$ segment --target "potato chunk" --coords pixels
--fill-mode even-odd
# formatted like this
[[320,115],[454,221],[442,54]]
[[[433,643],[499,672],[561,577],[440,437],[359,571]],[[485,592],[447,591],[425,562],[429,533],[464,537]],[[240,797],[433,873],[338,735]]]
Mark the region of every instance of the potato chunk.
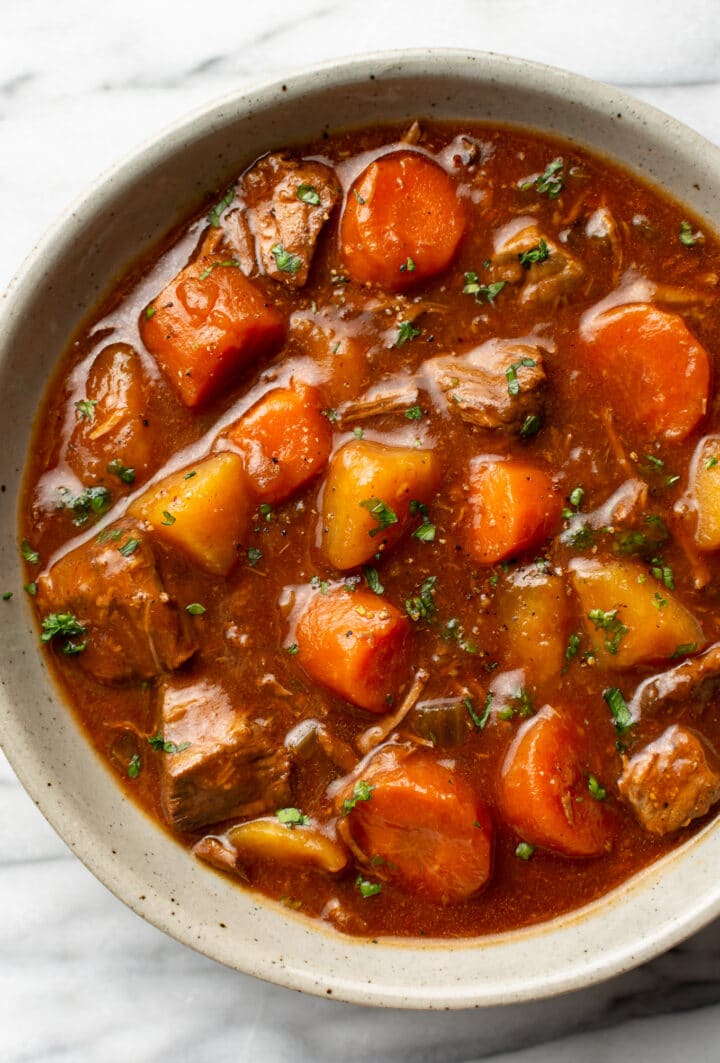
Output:
[[383,445],[375,442],[356,441],[344,445],[333,457],[323,491],[321,516],[322,552],[331,565],[339,569],[349,569],[368,561],[375,553],[386,550],[403,535],[411,519],[410,505],[412,501],[429,504],[439,483],[441,466],[433,451]]
[[696,513],[695,542],[702,550],[714,550],[720,547],[720,435],[707,435],[699,442],[692,461],[689,482],[689,494]]
[[584,624],[596,655],[606,667],[628,668],[640,663],[670,658],[681,646],[703,647],[706,641],[700,623],[674,595],[649,575],[642,565],[630,561],[575,559],[569,565],[572,583],[580,601]]
[[528,681],[540,686],[556,678],[561,673],[564,657],[564,622],[566,610],[563,580],[556,575],[544,573],[534,565],[516,571],[502,588],[498,596],[497,618],[503,630],[508,659],[516,667],[526,668]]
[[154,485],[129,507],[129,512],[149,525],[153,534],[167,544],[187,554],[199,567],[212,574],[226,576],[237,561],[238,552],[248,530],[254,504],[241,458],[231,453],[214,454],[191,467],[185,468]]

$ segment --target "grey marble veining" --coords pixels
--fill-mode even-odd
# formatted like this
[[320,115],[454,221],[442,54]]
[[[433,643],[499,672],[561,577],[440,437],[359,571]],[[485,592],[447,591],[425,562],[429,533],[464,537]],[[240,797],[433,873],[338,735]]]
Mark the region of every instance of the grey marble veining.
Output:
[[[379,1012],[305,997],[235,974],[182,947],[130,913],[91,876],[45,823],[0,756],[0,1059],[12,1063],[43,1061],[265,1061],[372,1061],[438,1063],[500,1058],[516,1063],[576,1063],[630,1058],[638,1063],[713,1063],[720,1058],[720,921],[650,964],[597,987],[541,1003],[450,1014]],[[263,5],[224,0],[203,7],[185,0],[100,4],[93,0],[2,0],[0,9],[0,288],[51,220],[89,181],[126,151],[189,109],[219,94],[318,60],[386,47],[439,45],[510,52],[561,66],[624,86],[720,142],[720,6],[716,0],[608,0],[600,5],[568,0],[453,0],[390,4],[385,0],[295,0]]]

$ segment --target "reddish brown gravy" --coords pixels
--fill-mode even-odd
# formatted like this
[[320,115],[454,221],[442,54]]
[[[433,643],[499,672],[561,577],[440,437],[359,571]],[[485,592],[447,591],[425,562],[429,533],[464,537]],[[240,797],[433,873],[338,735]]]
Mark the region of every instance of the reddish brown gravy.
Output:
[[[720,245],[709,231],[691,248],[677,239],[688,210],[620,168],[569,144],[528,132],[493,127],[423,122],[418,150],[441,163],[453,179],[471,221],[450,268],[403,298],[345,281],[337,236],[342,204],[336,206],[318,241],[308,284],[294,293],[262,275],[254,281],[290,318],[287,343],[276,357],[249,365],[233,389],[198,412],[183,408],[139,336],[143,310],[196,252],[208,231],[207,206],[173,232],[159,249],[135,264],[64,351],[38,413],[21,508],[21,533],[40,554],[40,567],[28,566],[28,579],[123,515],[132,494],[208,453],[220,428],[233,422],[268,390],[298,377],[321,388],[327,409],[336,409],[373,386],[401,381],[431,356],[469,349],[495,337],[539,337],[547,346],[548,391],[542,431],[528,440],[473,427],[454,416],[437,394],[421,390],[422,420],[409,420],[400,412],[334,425],[334,452],[362,427],[365,440],[433,448],[442,463],[442,486],[430,508],[437,529],[435,543],[424,543],[406,534],[378,564],[387,599],[401,610],[427,577],[436,576],[434,622],[412,622],[411,673],[424,666],[431,674],[424,698],[454,697],[467,687],[480,711],[489,689],[501,700],[502,674],[518,668],[496,610],[512,572],[541,558],[561,573],[573,557],[613,556],[612,537],[599,535],[579,550],[555,539],[510,563],[481,567],[466,552],[467,472],[471,460],[483,454],[519,455],[548,469],[563,499],[582,484],[582,512],[592,512],[633,474],[650,484],[645,514],[661,515],[673,530],[661,553],[674,575],[675,595],[700,621],[709,645],[720,638],[717,602],[720,568],[714,553],[702,556],[710,577],[701,590],[675,529],[671,508],[687,487],[687,471],[698,439],[720,425],[715,388],[702,426],[680,443],[653,439],[616,419],[608,433],[609,397],[585,366],[579,335],[584,314],[608,298],[621,303],[643,298],[642,280],[689,290],[688,300],[674,308],[711,356],[720,345],[716,287],[720,271]],[[678,844],[708,817],[660,838],[646,832],[618,796],[619,738],[602,691],[618,686],[629,701],[639,681],[678,662],[667,660],[618,671],[583,657],[590,645],[585,636],[578,652],[550,682],[538,686],[527,671],[522,682],[536,710],[547,702],[579,723],[589,738],[588,769],[608,791],[607,808],[614,824],[611,851],[594,859],[569,859],[538,847],[528,861],[514,855],[520,837],[501,820],[496,795],[501,762],[523,721],[491,718],[481,731],[469,723],[461,744],[437,751],[490,807],[495,827],[494,869],[487,888],[463,903],[443,905],[388,881],[373,898],[359,894],[353,861],[340,876],[275,862],[242,862],[247,885],[352,934],[467,936],[494,933],[546,920],[599,897]],[[200,648],[180,670],[184,681],[212,679],[259,718],[271,718],[280,737],[308,718],[318,719],[349,745],[378,719],[315,684],[283,647],[292,642],[280,604],[288,586],[360,576],[360,568],[338,574],[317,554],[316,531],[321,475],[254,523],[237,566],[226,579],[206,575],[180,553],[162,549],[176,601],[204,603],[208,610],[192,622]],[[78,529],[69,510],[57,508],[59,487],[78,493],[85,485],[66,461],[92,362],[106,345],[122,342],[137,351],[150,384],[143,426],[151,441],[151,466],[130,486],[107,474],[96,479],[112,492],[113,509]],[[49,648],[48,657],[69,705],[123,789],[163,826],[158,777],[163,754],[148,746],[147,737],[157,733],[157,682],[103,685],[83,672],[77,659]],[[511,284],[489,304],[462,293],[465,275],[492,258],[497,231],[518,217],[528,217],[579,261],[583,275],[570,291],[550,302],[521,301]],[[368,162],[398,143],[404,130],[383,127],[333,135],[296,151],[334,167],[344,194]],[[686,723],[720,749],[718,700],[689,698],[645,712],[623,740],[630,754],[656,738],[670,722]],[[324,822],[330,814],[326,788],[344,773],[319,754],[293,764],[290,803]],[[301,319],[319,319],[335,332],[339,345],[329,374],[305,351]],[[564,186],[557,199],[520,186],[558,156],[563,158]],[[417,300],[422,300],[421,334],[397,348],[398,324]],[[584,624],[576,597],[566,590],[566,617],[558,620],[564,645]],[[348,366],[342,344],[358,334],[368,342],[365,364]],[[220,823],[178,837],[186,846],[229,825]],[[612,238],[597,234],[601,209],[614,221]],[[473,653],[448,634],[461,627]],[[262,560],[250,566],[245,549],[260,549]],[[127,778],[133,756],[142,762],[137,778]]]

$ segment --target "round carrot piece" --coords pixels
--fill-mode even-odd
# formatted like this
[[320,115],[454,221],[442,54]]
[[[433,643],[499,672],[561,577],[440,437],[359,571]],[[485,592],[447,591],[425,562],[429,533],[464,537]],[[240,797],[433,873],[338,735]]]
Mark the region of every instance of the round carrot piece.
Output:
[[450,264],[464,231],[466,219],[453,182],[444,170],[429,158],[417,152],[399,151],[381,157],[370,164],[355,181],[348,195],[341,221],[340,238],[342,259],[352,278],[361,283],[372,283],[393,291],[401,291],[442,271]]
[[[479,891],[489,880],[492,868],[493,826],[489,811],[467,783],[453,770],[440,764],[433,754],[390,745],[383,748],[352,777],[352,784],[339,795],[339,832],[359,860],[379,879],[393,882],[442,903],[461,902]],[[367,785],[368,799],[355,801],[350,812],[342,801],[352,797],[359,777]]]
[[628,304],[603,313],[594,322],[592,334],[585,340],[588,357],[604,384],[610,404],[619,417],[649,437],[682,440],[690,434],[707,411],[710,380],[710,366],[708,354],[688,329],[682,317],[647,304]]
[[509,749],[502,766],[498,795],[501,814],[523,840],[569,857],[592,857],[607,852],[611,838],[611,819],[602,801],[595,800],[589,789],[588,777],[582,769],[583,740],[581,732],[549,706],[545,706],[537,715],[522,725]]
[[406,670],[409,645],[409,622],[395,607],[373,593],[359,590],[352,594],[340,589],[326,594],[318,593],[313,595],[298,620],[294,637],[298,647],[298,661],[310,676],[353,704],[377,714],[388,711]]
[[473,463],[470,474],[469,495],[471,518],[469,533],[469,550],[475,560],[482,564],[492,564],[538,546],[554,531],[561,518],[562,502],[549,476],[542,469],[528,462],[497,459]]

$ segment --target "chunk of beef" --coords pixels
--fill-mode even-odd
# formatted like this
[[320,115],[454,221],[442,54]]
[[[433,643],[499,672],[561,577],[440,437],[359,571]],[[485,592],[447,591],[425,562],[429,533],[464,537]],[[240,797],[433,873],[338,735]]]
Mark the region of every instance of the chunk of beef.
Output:
[[423,372],[432,386],[444,393],[450,410],[456,413],[465,421],[483,428],[519,431],[529,416],[541,414],[543,406],[543,395],[546,378],[542,351],[539,345],[512,340],[493,339],[461,356],[441,356],[424,362]]
[[685,727],[673,723],[661,736],[626,762],[619,783],[620,797],[629,804],[639,822],[650,834],[663,835],[688,825],[693,819],[704,815],[720,797],[720,773],[717,769],[717,756],[701,736]]
[[112,684],[134,679],[148,679],[177,668],[195,652],[196,647],[188,614],[179,609],[162,582],[151,542],[132,520],[107,527],[98,536],[65,555],[38,579],[37,602],[42,618],[51,613],[71,613],[85,629],[86,648],[75,657],[81,667],[101,682]]
[[639,685],[632,699],[630,706],[634,716],[639,717],[642,712],[652,710],[663,704],[691,701],[702,704],[714,693],[720,674],[720,644],[716,643],[701,655],[685,661],[666,671],[648,678]]
[[255,239],[258,258],[267,276],[293,289],[301,288],[306,283],[317,239],[339,195],[339,183],[333,171],[322,163],[311,161],[298,162],[280,154],[272,154],[259,161],[245,176],[244,187],[248,207],[247,216]]
[[[583,268],[567,249],[542,233],[533,218],[523,217],[514,220],[501,228],[496,235],[494,251],[490,271],[492,281],[503,281],[509,284],[522,284],[520,299],[522,304],[555,302],[566,294],[583,275]],[[535,262],[528,258],[521,262],[522,256],[535,251],[539,252]]]
[[236,708],[227,693],[217,685],[201,682],[187,686],[166,685],[162,696],[160,728],[163,739],[180,748],[180,752],[162,754],[161,802],[166,819],[172,826],[181,830],[191,830],[237,816],[253,816],[285,806],[289,800],[290,755],[281,742],[275,742],[268,723],[254,719],[250,710]]

